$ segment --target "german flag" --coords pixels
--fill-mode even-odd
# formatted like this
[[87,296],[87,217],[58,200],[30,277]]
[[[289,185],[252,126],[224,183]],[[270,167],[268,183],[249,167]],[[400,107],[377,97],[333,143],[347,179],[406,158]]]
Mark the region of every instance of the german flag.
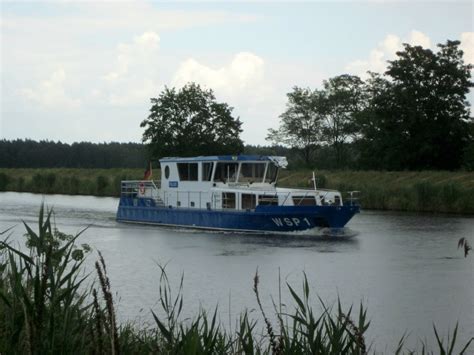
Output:
[[152,176],[152,167],[151,160],[148,164],[148,166],[146,170],[145,171],[143,180],[151,180]]

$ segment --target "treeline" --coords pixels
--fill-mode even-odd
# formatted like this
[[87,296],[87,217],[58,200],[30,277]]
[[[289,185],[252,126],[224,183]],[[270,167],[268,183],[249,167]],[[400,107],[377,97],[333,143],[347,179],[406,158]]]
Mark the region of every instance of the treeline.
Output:
[[[3,138],[0,142],[0,168],[91,168],[98,169],[121,168],[145,168],[149,160],[153,160],[153,166],[157,165],[156,159],[151,158],[147,146],[141,143],[98,143],[82,142],[70,144],[45,140],[39,141],[28,139],[7,140]],[[245,145],[244,154],[265,155],[286,155],[291,160],[298,160],[298,152],[282,146],[261,146]]]
[[138,143],[98,143],[82,142],[70,144],[45,140],[41,141],[36,141],[27,139],[7,140],[4,139],[0,141],[0,167],[7,168],[141,168],[145,167],[148,159],[146,147],[142,144]]
[[448,41],[444,44],[439,44],[437,52],[417,46],[405,45],[404,50],[397,52],[397,59],[388,62],[387,71],[382,74],[370,73],[365,81],[356,76],[344,74],[324,80],[322,88],[315,89],[295,87],[288,95],[287,109],[280,115],[281,120],[278,129],[270,129],[267,139],[276,144],[283,144],[298,150],[306,166],[317,163],[321,148],[328,147],[336,167],[378,170],[455,170],[459,169],[474,170],[474,120],[470,113],[467,95],[473,84],[471,80],[472,65],[464,63],[459,41]]
[[[0,143],[0,168],[87,168],[100,169],[123,168],[134,168],[145,169],[149,160],[153,161],[153,167],[158,167],[157,159],[151,158],[148,147],[141,143],[98,143],[83,142],[70,144],[45,140],[41,141],[26,139],[7,140],[3,139]],[[287,156],[289,163],[289,168],[297,168],[305,164],[301,159],[299,150],[279,145],[270,146],[250,145],[244,145],[243,154],[258,155],[272,155]],[[336,168],[330,147],[321,147],[315,156],[315,165],[319,169],[327,169]]]

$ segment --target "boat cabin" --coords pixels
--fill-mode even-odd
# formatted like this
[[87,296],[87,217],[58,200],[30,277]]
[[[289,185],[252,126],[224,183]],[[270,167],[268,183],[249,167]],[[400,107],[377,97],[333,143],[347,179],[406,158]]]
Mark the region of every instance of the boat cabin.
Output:
[[259,206],[303,206],[330,205],[343,206],[343,201],[340,192],[332,190],[316,189],[316,185],[312,190],[281,188],[276,187],[279,169],[287,167],[286,157],[240,155],[238,156],[209,156],[186,158],[164,158],[160,160],[161,170],[161,182],[156,182],[151,180],[139,181],[122,181],[122,196],[133,200],[133,204],[143,203],[147,206],[160,206],[170,208],[188,208],[236,211],[253,211]]
[[[287,164],[286,158],[282,157],[252,156],[219,156],[184,158],[164,158],[160,160],[161,168],[161,180],[168,188],[189,187],[198,187],[248,185],[254,184],[264,186],[273,186],[276,184],[279,167],[286,168]],[[162,184],[164,190],[167,187]]]
[[276,189],[279,168],[286,168],[287,162],[286,157],[240,155],[238,156],[210,156],[186,158],[164,158],[160,160],[161,170],[161,187],[159,193],[160,202],[165,206],[172,207],[178,207],[235,210],[253,210],[259,205],[273,206],[294,205],[318,205],[331,204],[342,205],[342,200],[339,192],[325,191],[286,189]]

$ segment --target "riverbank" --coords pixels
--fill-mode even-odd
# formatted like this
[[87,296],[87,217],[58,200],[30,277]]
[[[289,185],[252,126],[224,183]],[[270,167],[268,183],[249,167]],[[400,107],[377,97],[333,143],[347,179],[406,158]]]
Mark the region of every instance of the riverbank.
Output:
[[[470,214],[474,214],[474,172],[456,172],[434,171],[408,172],[353,171],[318,171],[316,175],[318,188],[336,189],[342,191],[360,191],[360,202],[365,209],[393,210],[401,211]],[[143,175],[143,169],[0,169],[0,191],[9,191],[58,194],[109,196],[120,196],[120,180],[142,179]],[[279,186],[312,188],[312,170],[283,170],[280,175]],[[159,171],[154,171],[154,178],[159,177]]]

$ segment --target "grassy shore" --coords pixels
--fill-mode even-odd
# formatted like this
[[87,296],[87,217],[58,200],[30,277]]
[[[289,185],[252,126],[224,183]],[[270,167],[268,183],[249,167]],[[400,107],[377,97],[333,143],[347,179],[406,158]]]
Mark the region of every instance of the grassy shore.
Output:
[[[456,172],[434,171],[408,172],[353,171],[317,171],[317,187],[324,188],[337,189],[341,191],[360,191],[360,202],[365,209],[395,210],[404,211],[468,214],[474,214],[474,172]],[[127,179],[139,179],[143,177],[143,169],[0,169],[0,191],[8,191],[67,194],[76,195],[118,196],[120,192],[120,181]],[[309,170],[283,170],[280,175],[280,186],[312,188],[311,177],[313,173]],[[159,171],[154,171],[154,178],[159,177]]]
[[[365,209],[394,210],[418,212],[452,213],[463,214],[474,214],[474,172],[453,172],[437,171],[403,172],[359,171],[319,171],[316,175],[318,187],[323,188],[336,189],[342,192],[346,191],[359,191],[361,205]],[[313,182],[308,179],[311,175],[311,171],[299,170],[301,171],[285,171],[280,177],[280,186],[303,187],[311,187]]]
[[0,191],[10,191],[55,194],[84,195],[107,196],[120,196],[120,184],[121,180],[133,180],[143,178],[143,169],[81,169],[59,168],[52,168],[50,169],[0,169]]
[[[259,292],[259,274],[255,274],[253,281],[256,314],[244,309],[233,327],[226,328],[218,318],[217,306],[212,312],[201,309],[195,317],[185,318],[181,315],[185,306],[183,299],[183,278],[177,288],[172,286],[167,277],[164,266],[157,270],[160,277],[157,305],[151,312],[155,323],[144,328],[132,323],[121,324],[116,320],[117,305],[107,273],[106,263],[100,253],[95,265],[97,281],[92,280],[92,276],[84,273],[83,262],[92,249],[87,244],[79,244],[78,237],[61,233],[51,222],[51,213],[45,213],[42,207],[36,227],[26,225],[25,239],[27,251],[18,249],[8,242],[7,231],[0,232],[0,354],[225,354],[347,354],[362,355],[380,352],[373,348],[371,339],[367,339],[367,330],[370,325],[365,308],[362,304],[358,313],[340,303],[330,306],[310,294],[311,288],[305,276],[301,292],[289,285],[285,285],[294,300],[288,304],[277,303],[272,299],[261,299]],[[388,351],[393,354],[431,354],[435,352],[441,354],[471,354],[473,339],[458,339],[456,326],[448,337],[441,335],[434,326],[436,344],[434,349],[423,340],[419,350],[405,347],[406,336],[402,336],[398,345]],[[264,305],[274,304],[273,312],[264,311]]]

